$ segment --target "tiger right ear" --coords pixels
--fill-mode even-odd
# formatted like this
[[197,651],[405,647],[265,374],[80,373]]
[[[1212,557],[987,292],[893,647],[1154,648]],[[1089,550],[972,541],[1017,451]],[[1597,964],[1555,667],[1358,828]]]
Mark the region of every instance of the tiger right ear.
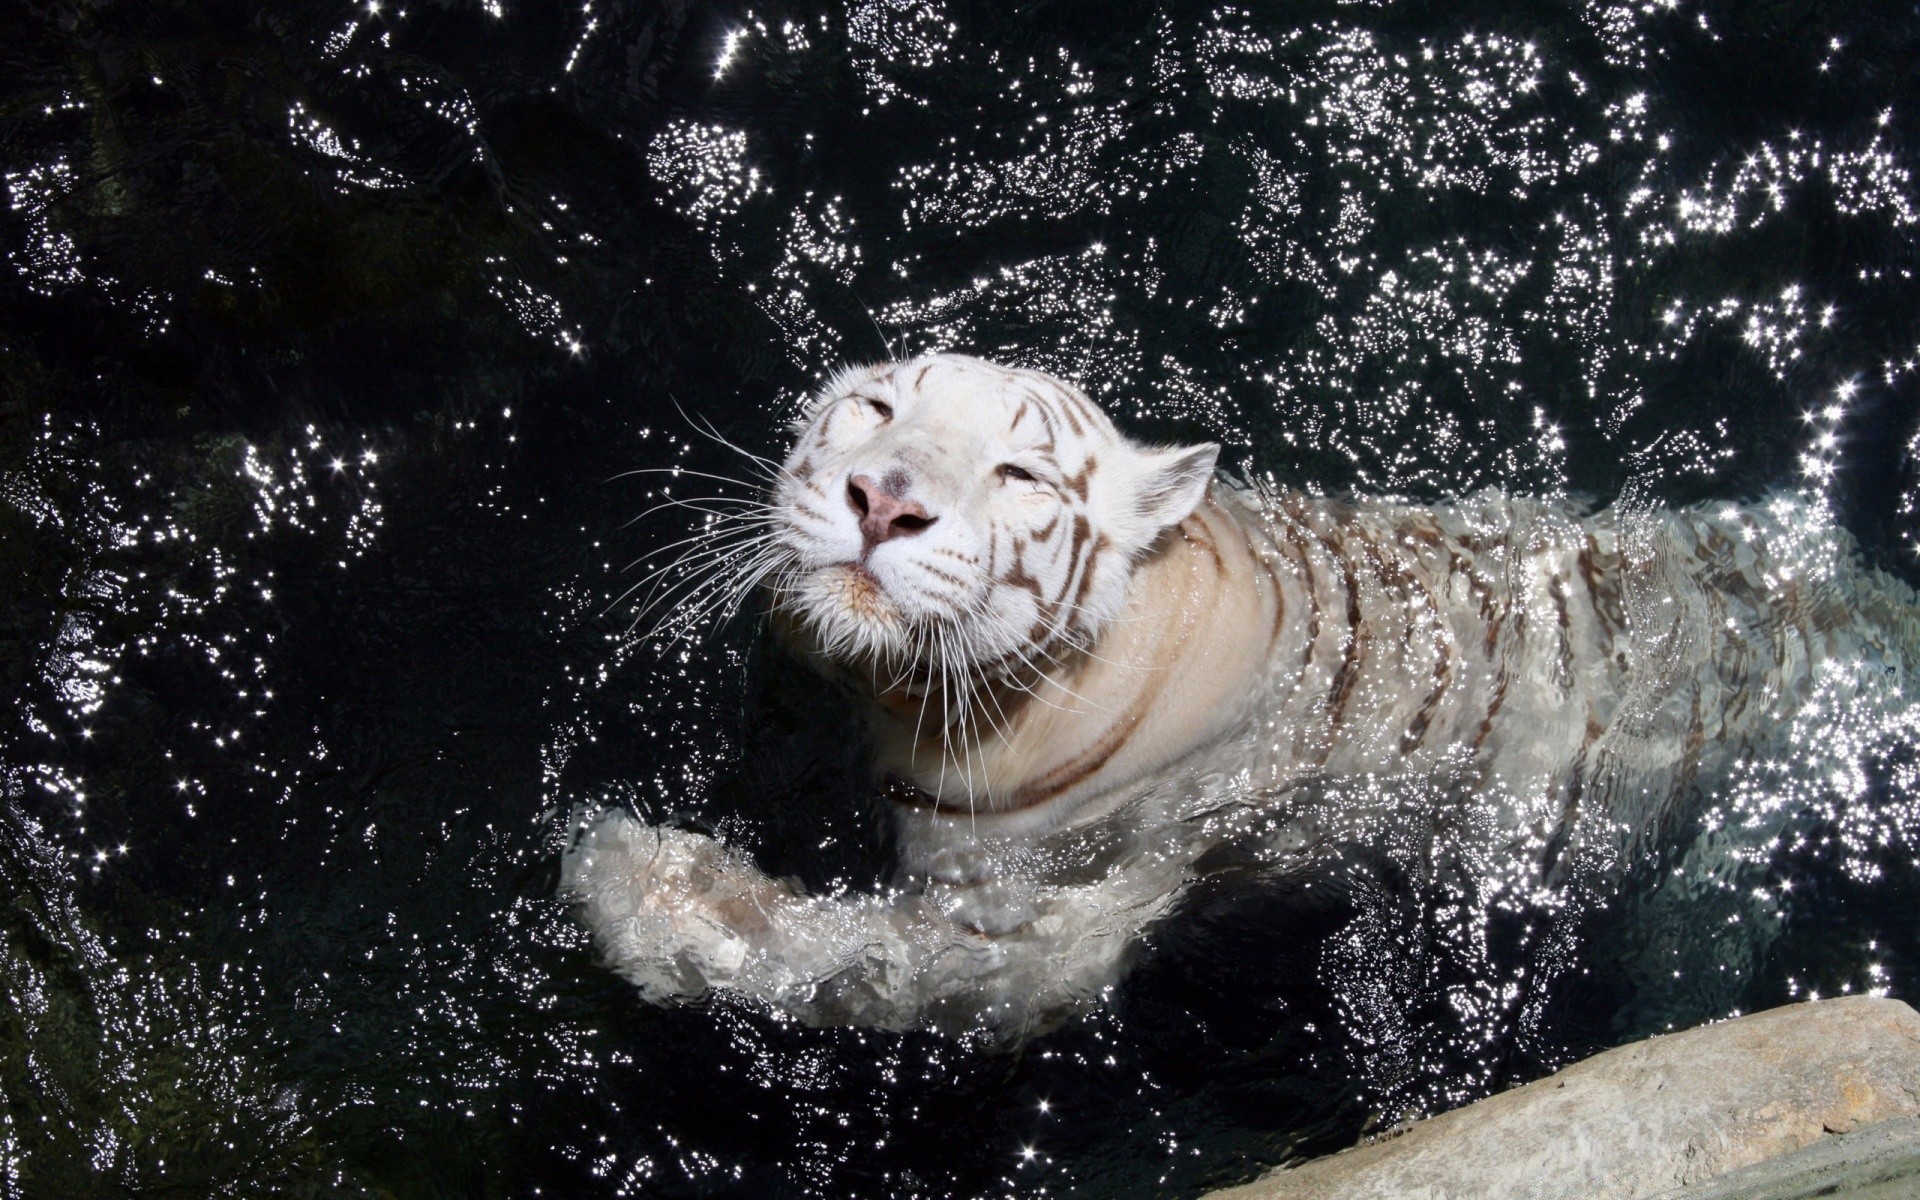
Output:
[[1141,518],[1155,533],[1182,521],[1199,506],[1213,477],[1221,447],[1213,442],[1193,446],[1142,450],[1140,454],[1143,468],[1136,497],[1136,508]]

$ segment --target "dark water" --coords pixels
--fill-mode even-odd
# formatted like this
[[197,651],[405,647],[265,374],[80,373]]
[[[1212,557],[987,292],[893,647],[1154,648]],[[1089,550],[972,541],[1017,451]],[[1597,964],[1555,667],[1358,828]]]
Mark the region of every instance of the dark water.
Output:
[[[960,348],[1076,377],[1142,435],[1211,438],[1289,485],[1447,496],[1486,486],[1667,503],[1803,489],[1829,503],[1877,564],[1912,576],[1915,510],[1920,15],[1912,4],[853,4],[817,7],[488,3],[153,3],[15,5],[0,21],[0,299],[0,991],[0,1195],[779,1196],[1189,1195],[1654,1030],[1841,990],[1920,990],[1914,757],[1899,736],[1867,739],[1840,772],[1794,792],[1794,814],[1747,874],[1682,886],[1670,870],[1683,827],[1591,908],[1463,906],[1458,865],[1382,849],[1311,887],[1223,874],[1158,929],[1112,1005],[1010,1055],[932,1036],[804,1029],[741,1005],[652,1009],[601,971],[553,892],[564,811],[597,800],[718,830],[815,887],[874,885],[884,857],[848,715],[741,623],[664,654],[629,636],[628,563],[687,532],[671,514],[628,525],[661,486],[632,467],[741,470],[691,419],[773,454],[802,394],[836,364]],[[1765,937],[1727,933],[1749,899],[1775,915]]]

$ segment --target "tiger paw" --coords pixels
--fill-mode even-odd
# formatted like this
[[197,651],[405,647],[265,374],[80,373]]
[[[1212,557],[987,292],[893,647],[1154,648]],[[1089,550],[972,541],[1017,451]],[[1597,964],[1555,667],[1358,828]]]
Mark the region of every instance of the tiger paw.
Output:
[[563,859],[562,892],[584,906],[587,921],[608,964],[654,998],[691,998],[736,979],[753,952],[755,935],[766,930],[764,906],[779,887],[742,856],[706,835],[671,827],[650,825],[618,811],[606,814],[584,828]]

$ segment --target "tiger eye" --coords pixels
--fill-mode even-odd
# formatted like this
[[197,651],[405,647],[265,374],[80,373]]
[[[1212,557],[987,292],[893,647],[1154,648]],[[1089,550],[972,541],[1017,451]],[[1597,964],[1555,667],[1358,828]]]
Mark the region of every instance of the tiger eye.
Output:
[[1037,478],[1030,472],[1023,468],[1013,464],[1002,464],[999,469],[1003,479],[1009,479],[1030,482],[1037,482]]

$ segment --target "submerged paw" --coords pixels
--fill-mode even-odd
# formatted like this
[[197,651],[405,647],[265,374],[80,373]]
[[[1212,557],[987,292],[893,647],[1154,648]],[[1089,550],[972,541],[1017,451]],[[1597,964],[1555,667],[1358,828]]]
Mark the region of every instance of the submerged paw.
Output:
[[562,894],[582,905],[604,955],[615,968],[654,995],[692,996],[734,978],[752,953],[751,935],[763,926],[758,893],[772,882],[712,837],[672,827],[650,825],[618,810],[604,815],[583,829],[563,860]]

